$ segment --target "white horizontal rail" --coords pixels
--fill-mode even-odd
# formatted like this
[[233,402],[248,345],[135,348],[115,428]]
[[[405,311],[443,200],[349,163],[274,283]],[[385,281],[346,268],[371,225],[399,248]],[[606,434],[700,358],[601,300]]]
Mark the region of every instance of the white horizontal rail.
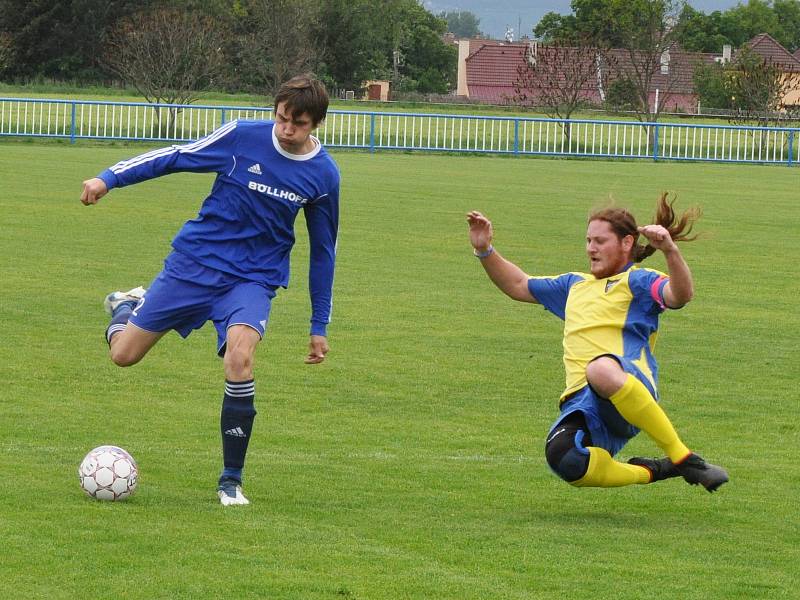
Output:
[[[316,133],[326,146],[378,150],[403,150],[626,158],[647,158],[655,160],[679,160],[798,164],[800,160],[800,129],[712,125],[702,125],[483,116],[349,111],[331,110]],[[273,108],[50,100],[0,97],[0,136],[25,136],[69,138],[74,142],[80,139],[100,139],[178,142],[191,141],[207,135],[224,123],[236,119],[271,119]]]

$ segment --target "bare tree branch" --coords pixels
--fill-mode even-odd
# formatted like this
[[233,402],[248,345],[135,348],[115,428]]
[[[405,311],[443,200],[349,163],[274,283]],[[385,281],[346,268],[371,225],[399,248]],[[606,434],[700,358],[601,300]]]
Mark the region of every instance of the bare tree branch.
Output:
[[[525,56],[525,64],[517,67],[517,77],[514,83],[514,102],[542,107],[549,116],[567,120],[580,107],[589,104],[596,104],[604,95],[604,80],[606,69],[602,66],[606,60],[602,51],[589,45],[572,46],[557,42],[549,45],[529,44]],[[570,136],[569,127],[564,127],[567,142]]]
[[148,102],[187,104],[197,99],[197,92],[207,86],[221,70],[223,62],[221,48],[224,37],[217,24],[208,17],[199,16],[194,13],[169,9],[157,9],[151,12],[139,13],[121,21],[109,37],[104,62],[108,67],[125,81],[136,88]]

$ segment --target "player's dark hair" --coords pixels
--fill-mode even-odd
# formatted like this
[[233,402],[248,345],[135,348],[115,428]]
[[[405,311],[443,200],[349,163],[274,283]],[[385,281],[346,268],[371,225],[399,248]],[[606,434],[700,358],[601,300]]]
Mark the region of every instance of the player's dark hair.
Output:
[[[678,217],[673,208],[674,200],[668,201],[668,192],[664,192],[659,198],[652,223],[662,226],[667,229],[671,237],[675,242],[696,240],[697,235],[690,236],[694,224],[700,217],[702,213],[700,207],[693,207],[686,210]],[[637,243],[639,236],[636,220],[627,209],[615,207],[608,207],[594,211],[590,216],[588,221],[602,220],[608,222],[614,232],[620,240],[629,234],[634,237],[634,245],[632,249],[632,260],[638,263],[654,253],[655,249],[651,244],[641,245]]]
[[290,113],[292,118],[298,118],[305,112],[310,116],[315,128],[326,117],[329,101],[328,93],[323,83],[310,74],[301,74],[283,83],[274,99],[275,110],[282,101],[286,103],[285,109]]

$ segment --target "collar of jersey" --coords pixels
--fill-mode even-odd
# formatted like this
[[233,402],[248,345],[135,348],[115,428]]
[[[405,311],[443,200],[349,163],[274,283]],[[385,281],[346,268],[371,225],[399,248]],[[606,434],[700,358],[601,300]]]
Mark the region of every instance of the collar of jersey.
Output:
[[635,262],[631,261],[625,265],[621,271],[612,275],[607,278],[606,279],[618,276],[628,271],[635,266]]
[[299,155],[290,153],[283,149],[279,142],[275,133],[275,129],[273,125],[271,132],[272,142],[277,152],[288,159],[298,161],[303,161],[312,159],[319,153],[321,146],[319,139],[312,135],[309,137],[314,141],[315,145],[314,149],[308,153]]
[[621,271],[609,276],[605,278],[599,279],[595,277],[594,279],[599,281],[616,277],[623,274],[628,271],[635,266],[635,262],[632,261],[625,265]]

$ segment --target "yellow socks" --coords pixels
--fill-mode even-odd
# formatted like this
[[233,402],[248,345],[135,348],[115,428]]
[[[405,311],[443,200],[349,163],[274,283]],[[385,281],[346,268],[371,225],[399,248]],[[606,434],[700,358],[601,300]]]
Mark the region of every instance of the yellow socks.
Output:
[[589,466],[585,475],[581,479],[569,483],[577,487],[617,487],[635,484],[646,484],[650,482],[650,472],[644,467],[622,463],[615,461],[605,449],[597,447],[588,447],[590,454]]
[[673,463],[678,463],[684,459],[690,454],[690,450],[682,443],[669,419],[642,382],[632,375],[628,374],[626,382],[617,392],[611,395],[610,400],[623,418],[633,425],[646,433],[662,448]]

